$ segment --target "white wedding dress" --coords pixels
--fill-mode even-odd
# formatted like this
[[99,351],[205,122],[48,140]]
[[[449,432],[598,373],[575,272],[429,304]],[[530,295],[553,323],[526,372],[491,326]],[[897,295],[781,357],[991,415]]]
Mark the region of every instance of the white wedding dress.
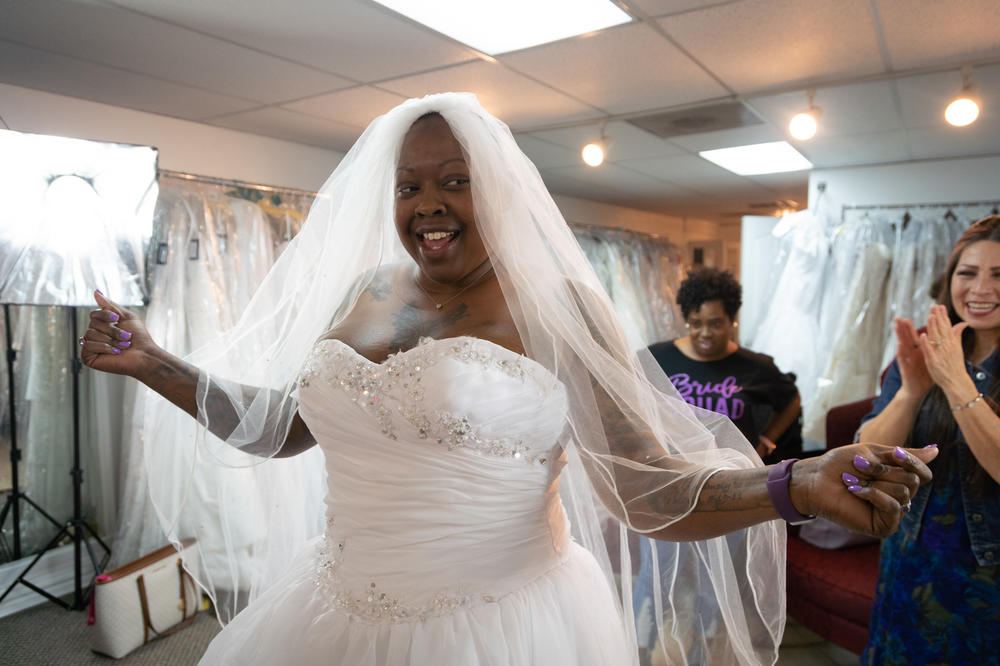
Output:
[[463,337],[423,341],[416,347],[374,364],[340,341],[322,340],[311,352],[298,379],[300,413],[325,454],[328,478],[326,533],[301,551],[282,577],[223,629],[207,650],[202,664],[315,664],[353,666],[473,666],[477,665],[620,666],[635,661],[610,583],[591,554],[573,541],[558,492],[559,440],[566,422],[567,398],[564,386],[545,368],[533,360],[485,340]]

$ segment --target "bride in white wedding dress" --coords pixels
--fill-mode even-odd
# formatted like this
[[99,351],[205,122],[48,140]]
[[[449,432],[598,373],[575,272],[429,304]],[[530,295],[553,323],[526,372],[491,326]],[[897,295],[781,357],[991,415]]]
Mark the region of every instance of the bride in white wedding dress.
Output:
[[[658,572],[656,607],[664,656],[677,663],[774,663],[784,623],[784,525],[775,520],[821,515],[866,533],[884,535],[894,530],[912,492],[931,477],[925,464],[936,452],[854,444],[797,464],[765,468],[729,420],[691,408],[681,400],[651,358],[630,349],[611,305],[535,170],[503,124],[485,112],[471,95],[446,94],[409,101],[372,123],[325,185],[300,233],[283,253],[225,342],[178,360],[155,345],[137,316],[101,295],[80,347],[89,368],[134,376],[199,422],[201,447],[209,464],[249,465],[319,447],[324,455],[327,481],[325,533],[309,540],[287,538],[297,489],[285,486],[262,502],[269,542],[298,553],[291,559],[264,553],[248,606],[212,641],[204,664],[513,665],[619,666],[637,663],[627,569],[617,590],[597,516],[609,512],[625,526],[652,536],[673,555],[674,570]],[[168,535],[174,540],[215,518],[182,521],[185,488],[153,475],[149,486]],[[157,472],[165,447],[146,447],[146,468]],[[220,515],[236,508],[219,492]],[[163,419],[182,413],[164,400]],[[208,590],[226,585],[224,580],[201,580]]]

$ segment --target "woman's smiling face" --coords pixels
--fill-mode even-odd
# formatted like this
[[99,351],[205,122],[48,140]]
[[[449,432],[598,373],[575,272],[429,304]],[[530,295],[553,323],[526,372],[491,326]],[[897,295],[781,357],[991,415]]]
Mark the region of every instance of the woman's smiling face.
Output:
[[959,317],[974,329],[1000,329],[1000,243],[988,239],[969,244],[962,253],[951,276],[950,293],[953,306]]
[[398,235],[404,247],[427,277],[438,283],[456,283],[484,263],[488,255],[476,225],[469,169],[461,147],[444,118],[436,113],[418,119],[405,136],[396,173],[395,208],[395,222]]

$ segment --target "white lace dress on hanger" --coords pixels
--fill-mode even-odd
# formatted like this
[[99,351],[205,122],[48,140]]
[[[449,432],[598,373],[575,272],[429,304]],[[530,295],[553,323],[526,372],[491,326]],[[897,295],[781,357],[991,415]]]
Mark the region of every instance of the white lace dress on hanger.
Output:
[[572,540],[558,492],[558,442],[566,422],[567,397],[564,386],[540,364],[488,341],[468,337],[421,341],[420,345],[376,365],[340,341],[326,340],[315,345],[299,378],[299,410],[325,455],[329,483],[326,532],[297,555],[284,576],[231,622],[210,645],[202,664],[341,664],[355,666],[436,666],[515,665],[618,666],[635,662],[609,582],[590,554]]

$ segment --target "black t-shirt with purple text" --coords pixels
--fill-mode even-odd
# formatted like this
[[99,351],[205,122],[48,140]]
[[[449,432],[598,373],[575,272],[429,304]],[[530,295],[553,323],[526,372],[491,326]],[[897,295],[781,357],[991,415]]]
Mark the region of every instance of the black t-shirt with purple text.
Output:
[[740,348],[724,358],[713,361],[698,361],[685,356],[672,341],[652,344],[649,349],[682,398],[692,405],[727,416],[753,445],[757,444],[758,436],[772,414],[786,408],[797,393],[793,375],[780,372],[770,356]]

